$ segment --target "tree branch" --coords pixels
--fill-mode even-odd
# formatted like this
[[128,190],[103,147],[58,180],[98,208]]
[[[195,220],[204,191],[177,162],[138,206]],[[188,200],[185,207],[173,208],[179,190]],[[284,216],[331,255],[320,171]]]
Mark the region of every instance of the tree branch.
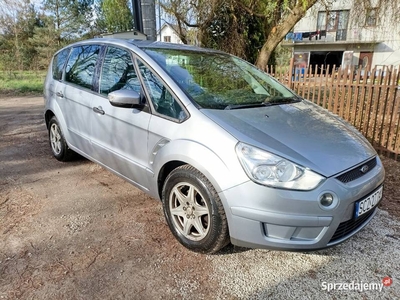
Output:
[[245,5],[239,0],[240,1],[235,0],[235,2],[239,7],[243,9],[248,13],[253,16],[259,17],[260,18],[265,19],[268,17],[264,14],[259,13],[253,12],[255,11],[251,9]]

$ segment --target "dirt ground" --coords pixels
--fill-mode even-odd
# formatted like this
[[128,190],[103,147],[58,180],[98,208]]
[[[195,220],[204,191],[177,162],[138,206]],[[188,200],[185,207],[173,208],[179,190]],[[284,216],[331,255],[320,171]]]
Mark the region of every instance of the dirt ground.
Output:
[[[243,250],[231,246],[215,257],[193,253],[185,249],[173,238],[164,219],[161,204],[109,172],[82,158],[66,163],[62,163],[53,158],[49,147],[47,133],[42,116],[43,100],[39,97],[0,98],[0,299],[190,299],[211,299],[217,294],[219,298],[234,299],[239,297],[221,289],[220,279],[215,277],[212,261],[226,261],[232,253],[239,253]],[[383,201],[380,207],[396,220],[400,220],[400,162],[382,158],[387,174]],[[275,254],[267,254],[282,260],[282,265],[287,258]],[[316,275],[310,271],[314,280]]]

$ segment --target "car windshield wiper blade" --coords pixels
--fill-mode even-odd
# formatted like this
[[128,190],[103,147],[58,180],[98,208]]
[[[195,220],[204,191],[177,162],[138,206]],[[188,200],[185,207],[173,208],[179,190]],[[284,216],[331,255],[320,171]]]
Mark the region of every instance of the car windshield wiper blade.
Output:
[[265,102],[246,103],[242,104],[232,104],[225,107],[225,110],[239,109],[244,108],[249,108],[260,107],[276,105],[285,104],[295,103],[301,101],[301,98],[300,98],[296,96],[291,97],[287,97],[275,96],[277,97],[267,98]]
[[225,107],[225,110],[239,109],[244,108],[263,107],[266,106],[268,104],[264,102],[259,102],[255,103],[251,103],[237,104],[232,104]]
[[278,96],[274,96],[276,97],[269,98],[268,97],[264,103],[264,104],[268,106],[271,105],[287,104],[291,103],[295,103],[301,101],[301,98],[300,98],[296,96],[288,97]]

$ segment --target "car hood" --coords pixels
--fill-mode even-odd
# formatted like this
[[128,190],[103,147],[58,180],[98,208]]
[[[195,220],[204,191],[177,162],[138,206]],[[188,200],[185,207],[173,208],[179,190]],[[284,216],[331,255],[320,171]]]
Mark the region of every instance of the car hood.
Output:
[[227,110],[202,109],[203,113],[231,134],[240,141],[250,144],[288,159],[327,177],[337,174],[377,154],[369,143],[358,131],[343,120],[324,109],[306,100],[291,104],[285,104],[263,107]]

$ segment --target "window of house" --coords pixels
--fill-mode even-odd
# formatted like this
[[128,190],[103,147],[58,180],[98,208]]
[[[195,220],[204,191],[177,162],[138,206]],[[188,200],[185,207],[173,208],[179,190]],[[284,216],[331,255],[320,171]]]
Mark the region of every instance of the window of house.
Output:
[[124,89],[133,90],[140,94],[141,89],[140,82],[135,71],[131,57],[128,51],[118,48],[109,46],[107,49],[102,68],[100,82],[100,93],[106,95],[112,91]]
[[365,26],[376,26],[377,22],[377,8],[369,8],[371,9],[367,9],[366,20],[365,24],[367,25]]
[[164,42],[171,42],[171,36],[164,36]]
[[65,80],[85,88],[91,89],[95,71],[97,60],[99,54],[100,46],[96,45],[87,45],[73,48],[67,64],[66,71],[66,75]]
[[337,11],[333,11],[325,12],[327,11],[322,11],[318,13],[317,22],[317,30],[332,32],[336,32],[336,40],[346,40],[347,29],[349,16],[349,10],[339,10]]
[[329,31],[335,31],[335,30],[337,27],[337,21],[338,13],[336,11],[332,11],[333,12],[329,12],[327,15],[326,30]]
[[326,16],[326,12],[320,12],[318,13],[317,24],[317,30],[326,30],[326,20],[327,20]]

